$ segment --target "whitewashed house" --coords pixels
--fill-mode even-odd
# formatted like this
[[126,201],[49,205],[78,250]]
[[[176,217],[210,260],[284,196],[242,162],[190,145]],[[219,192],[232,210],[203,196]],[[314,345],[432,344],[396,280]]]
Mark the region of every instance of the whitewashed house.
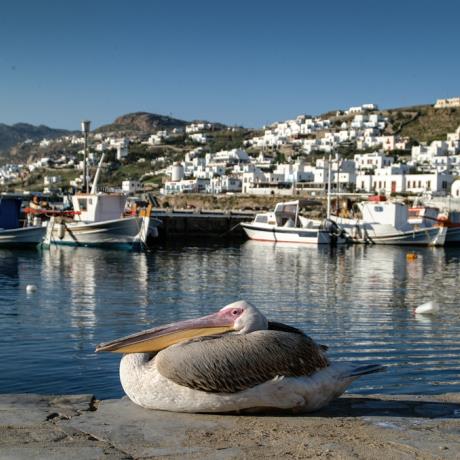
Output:
[[143,183],[138,180],[126,180],[122,181],[122,192],[129,195],[129,194],[133,194],[137,192],[141,191],[145,188],[144,187]]
[[215,177],[210,179],[210,183],[207,187],[207,192],[215,194],[224,193],[228,192],[233,193],[241,192],[242,188],[242,182],[239,178],[231,176],[222,176],[220,177]]
[[159,192],[165,195],[180,193],[198,193],[205,192],[209,183],[209,179],[195,178],[193,179],[184,179],[180,181],[169,181],[165,183],[163,188]]
[[365,170],[369,171],[378,168],[383,168],[387,166],[391,166],[394,160],[393,157],[386,156],[384,152],[376,152],[360,154],[355,154],[354,159],[356,166],[357,170]]
[[451,185],[451,191],[450,195],[455,198],[460,198],[460,179],[456,179],[458,180],[453,181]]
[[201,144],[206,144],[208,139],[206,135],[202,133],[192,133],[194,134],[189,134],[189,138],[194,142]]

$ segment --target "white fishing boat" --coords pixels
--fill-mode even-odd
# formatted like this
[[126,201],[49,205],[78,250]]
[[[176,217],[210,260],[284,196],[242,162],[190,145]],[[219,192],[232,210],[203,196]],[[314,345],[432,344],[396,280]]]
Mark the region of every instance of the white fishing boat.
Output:
[[138,249],[146,246],[148,236],[155,232],[161,221],[150,216],[152,207],[150,205],[136,215],[125,217],[124,214],[127,196],[120,193],[112,193],[112,194],[97,192],[97,183],[103,159],[102,156],[90,193],[82,193],[72,196],[73,211],[71,220],[68,216],[52,216],[48,224],[45,238],[43,243],[45,247],[53,245],[90,246],[118,248],[129,248]]
[[403,203],[386,201],[384,197],[370,197],[370,201],[357,204],[361,215],[358,219],[353,219],[331,216],[338,226],[348,233],[355,243],[366,243],[396,245],[410,245],[443,246],[446,238],[446,227],[439,225],[436,220],[422,219],[416,223],[411,222],[409,218],[408,206]]
[[49,221],[45,238],[44,245],[48,246],[52,244],[59,245],[88,246],[123,247],[139,248],[146,244],[150,225],[154,227],[160,224],[159,220],[151,218],[148,211],[143,215],[127,217],[123,217],[126,196],[121,194],[78,194],[71,197],[74,209],[74,216],[72,220],[67,217],[53,216]]
[[19,247],[36,246],[42,241],[46,231],[46,227],[41,225],[41,221],[37,220],[35,222],[36,225],[28,225],[27,220],[24,222],[24,226],[21,226],[20,216],[21,208],[21,199],[13,197],[2,197],[0,200],[0,247]]
[[248,237],[253,240],[279,242],[322,244],[339,244],[347,242],[347,238],[334,222],[328,219],[322,220],[317,220],[306,218],[300,214],[301,207],[308,202],[299,200],[288,202],[278,203],[273,212],[258,213],[252,222],[241,224]]

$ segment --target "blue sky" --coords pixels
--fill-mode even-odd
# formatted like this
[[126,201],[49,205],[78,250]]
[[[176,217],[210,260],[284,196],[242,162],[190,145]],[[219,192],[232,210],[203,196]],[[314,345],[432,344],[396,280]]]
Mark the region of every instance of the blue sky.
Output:
[[136,111],[147,111],[189,120],[202,119],[252,127],[290,118],[302,113],[317,114],[333,109],[373,102],[384,108],[434,102],[435,98],[460,96],[460,37],[458,26],[460,4],[457,0],[341,1],[316,2],[306,1],[184,1],[50,0],[32,1],[16,0],[0,5],[0,123],[25,122],[77,130],[81,119],[91,119],[94,127],[111,122],[119,115]]

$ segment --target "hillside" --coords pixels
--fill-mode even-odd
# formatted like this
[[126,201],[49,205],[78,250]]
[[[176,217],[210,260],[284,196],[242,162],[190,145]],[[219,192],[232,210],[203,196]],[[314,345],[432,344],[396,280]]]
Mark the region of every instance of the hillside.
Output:
[[36,126],[25,123],[18,123],[11,126],[1,123],[0,124],[0,157],[12,147],[27,140],[37,141],[46,138],[50,139],[62,136],[70,133],[70,131],[61,129],[53,129],[43,125]]
[[168,116],[144,112],[136,112],[117,117],[113,123],[99,127],[94,132],[106,133],[111,132],[121,132],[132,133],[136,132],[145,133],[151,133],[159,130],[179,128],[183,128],[187,123],[186,121],[173,118]]
[[[460,125],[460,108],[435,109],[432,105],[419,105],[415,106],[386,109],[375,112],[381,114],[389,120],[384,133],[406,136],[417,142],[430,142],[436,139],[442,140],[446,139],[446,134],[455,131]],[[51,139],[77,132],[60,129],[53,129],[43,125],[35,126],[24,123],[20,123],[10,126],[0,123],[0,164],[9,161],[23,161],[31,158],[48,154],[74,151],[73,146],[63,144],[44,148],[39,148],[37,143],[32,143],[45,138]],[[134,112],[117,117],[113,123],[96,128],[93,133],[133,136],[141,139],[160,130],[182,129],[190,122],[163,115],[144,112]],[[212,152],[227,148],[239,147],[248,136],[256,134],[251,130],[239,129],[229,131],[225,125],[218,123],[212,123],[208,148]],[[340,125],[345,121],[350,122],[354,115],[348,115],[342,114],[338,116],[334,110],[321,115],[321,117],[331,119],[334,129],[340,129]],[[183,148],[184,135],[178,134],[167,142]]]
[[[437,109],[431,106],[419,106],[414,108],[417,115],[414,119],[403,126],[400,131],[400,135],[407,136],[420,142],[430,142],[434,140],[445,140],[447,134],[455,131],[460,125],[460,107],[453,108]],[[396,109],[396,112],[401,112],[402,109]]]
[[[440,109],[436,109],[431,105],[418,105],[416,106],[404,107],[385,109],[373,112],[380,114],[388,119],[388,125],[385,130],[385,134],[389,135],[396,134],[404,137],[408,137],[417,142],[425,142],[429,143],[435,140],[445,140],[447,133],[453,133],[460,125],[460,107]],[[336,127],[343,121],[350,122],[355,115],[344,115],[336,116],[333,110],[321,115],[321,117],[330,119],[334,122]]]

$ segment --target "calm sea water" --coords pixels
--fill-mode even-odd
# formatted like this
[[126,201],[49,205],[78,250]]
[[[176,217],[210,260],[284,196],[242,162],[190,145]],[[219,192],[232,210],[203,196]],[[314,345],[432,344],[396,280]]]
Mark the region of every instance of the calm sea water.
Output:
[[[438,393],[460,391],[460,303],[458,298],[460,277],[460,248],[441,249],[355,246],[344,248],[314,247],[247,242],[234,245],[183,245],[159,247],[148,254],[80,248],[52,248],[49,252],[0,250],[0,393],[29,392],[50,394],[93,393],[99,398],[119,397],[123,394],[118,375],[119,354],[94,354],[96,344],[160,324],[210,313],[235,300],[247,299],[264,311],[269,318],[301,327],[319,342],[330,346],[330,356],[335,359],[382,362],[388,366],[387,373],[364,377],[353,384],[351,391],[367,393]],[[442,311],[434,317],[415,317],[413,307],[432,299],[439,301]],[[26,293],[27,284],[37,284],[37,292],[30,294]],[[410,262],[405,255],[414,250],[418,257]]]

